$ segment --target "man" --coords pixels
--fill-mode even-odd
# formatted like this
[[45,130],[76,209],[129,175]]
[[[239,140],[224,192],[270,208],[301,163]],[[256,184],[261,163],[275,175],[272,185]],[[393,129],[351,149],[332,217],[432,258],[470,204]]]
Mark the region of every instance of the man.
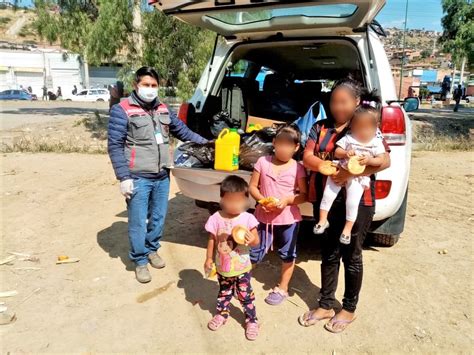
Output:
[[462,98],[462,87],[460,83],[457,88],[454,90],[453,97],[455,101],[455,103],[454,112],[458,112],[459,107],[461,98]]
[[78,91],[77,87],[76,86],[76,85],[73,86],[72,95],[76,95]]
[[159,80],[157,72],[152,67],[142,67],[135,73],[134,90],[130,96],[111,108],[108,132],[108,151],[117,178],[120,182],[120,191],[126,197],[128,213],[128,234],[130,245],[129,257],[136,265],[135,275],[138,281],[144,283],[151,281],[151,276],[147,266],[149,262],[153,268],[163,268],[166,264],[157,252],[160,246],[168,203],[169,185],[169,167],[172,162],[170,156],[169,144],[170,134],[184,141],[192,141],[204,145],[208,140],[193,132],[170,111],[167,106],[159,101],[158,94],[158,84]]

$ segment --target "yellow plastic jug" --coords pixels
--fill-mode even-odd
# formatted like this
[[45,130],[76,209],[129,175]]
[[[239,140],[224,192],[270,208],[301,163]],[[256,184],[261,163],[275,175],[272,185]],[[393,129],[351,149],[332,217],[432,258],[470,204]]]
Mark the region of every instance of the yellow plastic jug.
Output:
[[250,132],[261,130],[263,127],[259,124],[249,124],[248,129],[247,127],[246,133],[252,133]]
[[240,137],[241,136],[237,133],[237,129],[232,129],[224,128],[220,133],[215,143],[215,162],[214,167],[216,170],[233,171],[238,170],[239,166]]

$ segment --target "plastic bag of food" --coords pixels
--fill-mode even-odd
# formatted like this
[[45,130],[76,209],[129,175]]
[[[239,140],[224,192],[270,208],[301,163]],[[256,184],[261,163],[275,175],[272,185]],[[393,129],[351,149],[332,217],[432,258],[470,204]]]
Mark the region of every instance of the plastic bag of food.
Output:
[[214,142],[210,142],[206,144],[199,144],[191,142],[188,142],[181,145],[175,150],[174,157],[174,165],[177,167],[184,167],[191,168],[189,167],[204,168],[212,168],[214,163],[214,155],[215,153]]
[[234,118],[230,117],[229,111],[223,110],[213,116],[210,127],[211,133],[212,133],[214,137],[219,137],[218,136],[223,129],[228,128],[240,128],[241,124],[242,123],[238,120]]
[[255,164],[260,157],[273,154],[273,146],[272,142],[277,130],[275,127],[267,127],[260,130],[245,134],[241,136],[241,143],[239,157],[239,169],[252,171]]

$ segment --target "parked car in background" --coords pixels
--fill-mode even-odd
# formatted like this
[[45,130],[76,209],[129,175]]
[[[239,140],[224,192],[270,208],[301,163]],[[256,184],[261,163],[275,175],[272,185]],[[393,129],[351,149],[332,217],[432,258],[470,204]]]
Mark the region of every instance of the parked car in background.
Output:
[[33,93],[26,90],[23,90],[23,92],[24,92],[31,96],[31,99],[34,101],[38,100],[38,99],[37,95]]
[[78,92],[78,94],[74,95],[63,96],[63,99],[67,101],[74,101],[93,102],[100,101],[98,102],[109,101],[110,99],[110,94],[108,90],[106,89],[86,89],[88,90],[83,90]]
[[465,99],[466,103],[474,102],[474,96],[470,95],[471,96],[466,96]]
[[7,90],[0,92],[0,100],[26,100],[30,101],[34,99],[33,98],[32,95],[27,92],[23,90]]

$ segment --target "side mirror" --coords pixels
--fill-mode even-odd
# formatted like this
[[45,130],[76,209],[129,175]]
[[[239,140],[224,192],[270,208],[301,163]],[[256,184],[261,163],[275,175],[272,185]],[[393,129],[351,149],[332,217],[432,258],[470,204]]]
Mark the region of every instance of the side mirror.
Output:
[[411,112],[416,111],[419,107],[419,103],[420,105],[419,99],[416,97],[407,97],[409,98],[405,98],[403,105],[404,108],[406,112]]

